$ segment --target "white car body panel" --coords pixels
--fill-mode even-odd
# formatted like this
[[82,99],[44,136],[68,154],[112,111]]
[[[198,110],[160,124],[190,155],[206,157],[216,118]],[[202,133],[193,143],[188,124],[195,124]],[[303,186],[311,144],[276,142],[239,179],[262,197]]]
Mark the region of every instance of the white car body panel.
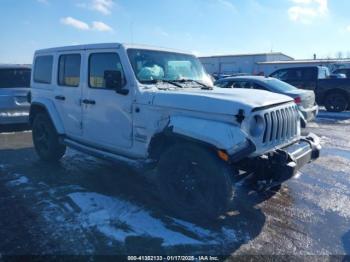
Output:
[[209,144],[214,146],[219,149],[227,151],[229,154],[233,154],[236,150],[240,149],[240,145],[244,145],[247,140],[247,134],[245,134],[239,126],[231,125],[227,123],[194,118],[190,117],[180,116],[173,116],[170,120],[169,127],[171,127],[174,133],[182,135],[193,138],[195,138],[200,141],[204,141]]
[[182,109],[214,114],[226,114],[233,115],[237,114],[238,110],[241,109],[248,113],[255,108],[270,106],[270,105],[290,102],[293,100],[285,96],[264,91],[258,90],[250,91],[252,90],[246,90],[224,89],[215,87],[213,90],[202,90],[197,88],[195,89],[176,91],[157,92],[154,99],[153,104],[159,106]]

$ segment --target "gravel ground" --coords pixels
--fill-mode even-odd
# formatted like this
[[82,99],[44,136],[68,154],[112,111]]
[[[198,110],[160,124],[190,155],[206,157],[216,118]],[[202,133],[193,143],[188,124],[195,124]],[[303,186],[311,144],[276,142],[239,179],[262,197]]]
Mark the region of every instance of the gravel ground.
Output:
[[0,139],[0,255],[79,255],[154,254],[180,255],[188,254],[237,255],[301,255],[350,255],[350,114],[344,113],[340,118],[322,111],[321,116],[315,123],[311,123],[307,131],[313,132],[322,137],[323,149],[322,156],[318,161],[306,166],[302,169],[300,178],[288,181],[278,192],[257,193],[247,186],[237,186],[233,206],[225,218],[212,225],[198,225],[170,217],[160,206],[155,193],[147,181],[126,167],[113,164],[70,150],[59,165],[51,165],[40,162],[34,152],[31,137],[31,132],[18,129],[14,133],[12,127],[3,128]]

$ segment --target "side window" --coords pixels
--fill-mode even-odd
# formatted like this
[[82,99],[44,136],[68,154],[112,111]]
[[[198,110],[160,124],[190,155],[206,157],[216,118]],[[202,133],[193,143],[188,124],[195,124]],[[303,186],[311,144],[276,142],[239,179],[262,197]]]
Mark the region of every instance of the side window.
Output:
[[253,83],[251,82],[245,82],[244,84],[244,88],[249,89],[253,89],[254,87]]
[[34,82],[38,83],[51,84],[52,77],[53,57],[54,56],[38,56],[35,58],[34,67]]
[[303,80],[304,70],[302,69],[294,69],[290,70],[288,77],[288,79],[295,80]]
[[287,80],[288,76],[288,70],[279,70],[277,71],[271,75],[272,77],[282,80],[282,81]]
[[80,82],[80,73],[81,59],[81,55],[79,54],[70,54],[68,55],[61,55],[59,59],[58,84],[62,86],[68,86],[75,87],[79,86]]
[[301,69],[291,68],[289,69],[280,70],[274,77],[282,81],[299,80],[303,79],[302,78],[302,71]]
[[349,69],[345,69],[344,72],[345,75],[346,73],[347,78],[350,78],[350,70]]
[[253,83],[253,88],[256,89],[268,91],[268,89],[267,89],[261,85],[257,83]]
[[242,88],[249,89],[253,88],[253,84],[251,82],[247,81],[238,81],[236,82],[232,82],[232,85],[230,85],[234,88]]
[[238,81],[234,81],[230,83],[231,88],[242,88],[241,84],[242,83]]
[[89,86],[92,88],[106,89],[105,76],[105,71],[117,71],[121,72],[122,80],[124,86],[126,82],[124,74],[120,59],[118,54],[114,53],[96,53],[90,55],[89,62]]
[[222,88],[231,88],[232,84],[231,82],[225,81],[219,81],[221,82],[217,82],[215,85]]
[[[305,80],[313,80],[317,78],[318,77],[317,74],[317,69],[315,68],[305,68],[303,71],[303,75],[302,79]],[[325,75],[325,71],[323,71],[324,73]]]
[[8,88],[25,87],[29,87],[30,85],[31,70],[29,69],[23,69],[20,68],[16,69],[0,69],[0,88]]

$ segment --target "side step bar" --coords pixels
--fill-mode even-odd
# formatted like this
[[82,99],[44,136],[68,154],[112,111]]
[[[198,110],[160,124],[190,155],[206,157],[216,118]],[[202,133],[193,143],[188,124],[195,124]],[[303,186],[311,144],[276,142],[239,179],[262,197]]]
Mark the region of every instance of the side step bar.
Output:
[[137,169],[141,169],[146,168],[152,164],[153,163],[152,161],[142,160],[138,160],[132,159],[101,150],[81,144],[67,138],[62,139],[62,143],[76,150],[98,158],[113,162],[126,164],[131,167]]

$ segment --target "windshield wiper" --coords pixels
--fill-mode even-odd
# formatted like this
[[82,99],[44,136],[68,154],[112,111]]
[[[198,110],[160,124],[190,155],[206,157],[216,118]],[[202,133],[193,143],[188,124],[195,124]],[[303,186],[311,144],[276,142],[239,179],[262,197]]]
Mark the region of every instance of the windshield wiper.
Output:
[[161,83],[167,83],[180,88],[184,88],[183,86],[179,84],[175,81],[167,80],[159,79],[156,79],[152,80],[145,80],[141,82],[144,83],[156,84]]
[[211,90],[214,88],[212,87],[207,85],[199,81],[191,79],[180,79],[182,80],[178,80],[176,81],[182,83],[186,83],[190,82],[198,84],[199,85],[203,87],[201,88],[207,90]]

